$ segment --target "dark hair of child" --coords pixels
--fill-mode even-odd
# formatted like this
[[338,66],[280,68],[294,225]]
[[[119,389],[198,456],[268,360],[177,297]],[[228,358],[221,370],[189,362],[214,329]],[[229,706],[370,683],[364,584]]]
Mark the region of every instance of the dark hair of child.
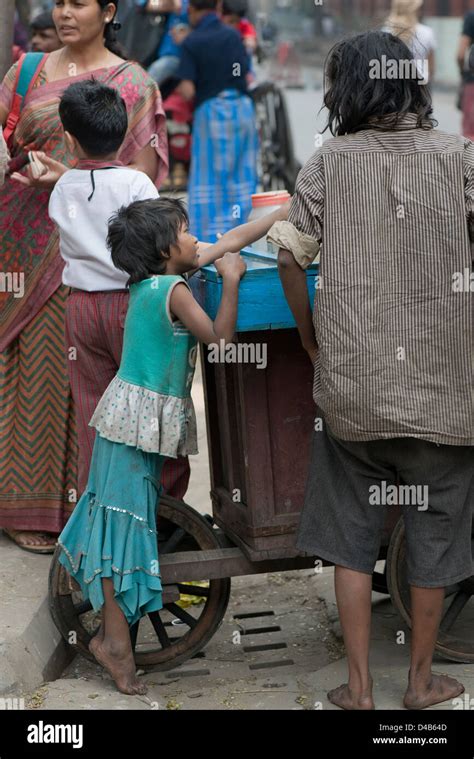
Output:
[[154,275],[165,273],[167,260],[170,255],[170,247],[178,243],[178,236],[184,224],[187,228],[189,221],[185,206],[180,200],[168,198],[153,199],[136,201],[127,206],[123,206],[109,220],[107,243],[110,250],[114,266],[130,275],[127,285],[137,283]]
[[[370,73],[374,61],[383,62],[382,56],[395,61],[413,61],[413,54],[401,39],[389,33],[376,31],[359,34],[336,43],[329,52],[325,64],[325,77],[327,85],[324,97],[324,106],[329,110],[328,121],[325,131],[329,128],[332,134],[336,136],[352,133],[369,128],[377,128],[384,131],[391,130],[401,117],[408,113],[418,114],[417,127],[428,129],[437,125],[437,121],[431,117],[433,110],[429,87],[420,83],[421,75],[409,76],[400,76],[396,78],[371,78]],[[368,119],[372,117],[379,118],[396,112],[396,117],[381,125],[368,124]]]
[[224,0],[222,7],[222,11],[223,15],[229,15],[236,16],[240,18],[244,18],[248,12],[248,4],[247,0]]
[[61,98],[59,106],[59,113],[63,128],[76,138],[86,155],[91,158],[101,158],[118,151],[126,135],[128,124],[127,112],[125,102],[116,90],[92,79],[71,84],[64,92]]
[[31,29],[33,32],[52,28],[55,29],[55,26],[51,12],[46,11],[41,13],[34,17],[30,24]]
[[190,0],[190,4],[194,9],[198,11],[209,10],[217,10],[218,0]]

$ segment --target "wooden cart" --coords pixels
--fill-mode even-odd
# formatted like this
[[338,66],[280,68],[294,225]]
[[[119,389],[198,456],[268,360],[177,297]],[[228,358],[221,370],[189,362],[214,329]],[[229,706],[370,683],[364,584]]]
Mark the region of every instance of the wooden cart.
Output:
[[[131,629],[137,666],[162,670],[174,668],[196,654],[207,644],[223,620],[230,594],[231,577],[315,567],[316,557],[301,554],[295,547],[295,534],[303,501],[312,432],[317,414],[312,397],[312,368],[301,345],[280,284],[275,256],[271,251],[258,253],[253,248],[243,251],[249,269],[241,283],[235,350],[239,361],[216,361],[207,350],[201,350],[211,481],[212,515],[202,516],[186,503],[163,495],[158,508],[158,546],[164,593],[162,610],[150,614]],[[56,551],[50,571],[50,606],[53,619],[65,639],[89,659],[88,644],[99,626],[99,616],[83,598],[79,588],[59,562]],[[474,663],[473,606],[474,578],[447,589],[446,609],[436,647],[447,659]],[[406,579],[404,529],[396,507],[390,508],[380,555],[385,562],[385,572],[374,574],[373,589],[389,595],[405,622],[410,625],[409,588]],[[192,279],[195,295],[212,318],[217,312],[222,284],[214,267],[209,265]],[[308,290],[313,298],[319,269],[313,264],[307,271]],[[266,368],[262,368],[264,349],[266,353]]]

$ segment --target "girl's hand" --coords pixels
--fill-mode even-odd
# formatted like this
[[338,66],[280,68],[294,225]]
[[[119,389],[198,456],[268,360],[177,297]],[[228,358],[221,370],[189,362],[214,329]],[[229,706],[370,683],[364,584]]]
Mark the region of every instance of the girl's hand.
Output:
[[216,260],[214,264],[219,274],[224,278],[233,278],[240,280],[245,274],[247,267],[245,262],[239,253],[226,252],[223,257]]
[[28,165],[26,176],[17,172],[11,173],[11,178],[26,186],[44,188],[44,189],[51,188],[55,185],[58,180],[68,169],[64,164],[52,158],[41,151],[32,151],[35,158],[43,165],[44,171],[38,178],[35,178],[33,172],[31,164]]

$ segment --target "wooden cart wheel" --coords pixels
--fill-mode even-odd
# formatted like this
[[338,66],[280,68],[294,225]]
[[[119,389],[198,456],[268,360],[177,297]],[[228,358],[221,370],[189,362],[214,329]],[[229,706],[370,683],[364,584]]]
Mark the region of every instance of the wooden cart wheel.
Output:
[[[150,613],[130,629],[137,665],[162,671],[174,668],[195,655],[208,643],[222,622],[230,595],[230,578],[222,578],[191,584],[184,582],[171,586],[163,585],[164,605],[160,611]],[[58,561],[59,546],[53,558],[49,580],[49,605],[54,622],[66,641],[85,657],[92,660],[87,646],[99,627],[100,614],[93,611],[90,602],[84,600],[78,585]],[[159,556],[175,552],[219,549],[220,545],[216,532],[212,527],[212,520],[201,515],[185,503],[166,495],[161,498],[158,513],[158,546]]]
[[[436,644],[436,651],[448,659],[459,662],[474,663],[474,637],[473,633],[474,619],[474,576],[446,589],[445,600],[445,606]],[[406,547],[404,522],[401,518],[395,528],[390,542],[387,559],[387,579],[392,602],[408,626],[411,627],[410,592],[406,574]]]
[[383,571],[374,571],[372,575],[372,590],[382,594],[388,595],[389,593],[388,585],[387,580],[387,561],[385,560],[384,564]]

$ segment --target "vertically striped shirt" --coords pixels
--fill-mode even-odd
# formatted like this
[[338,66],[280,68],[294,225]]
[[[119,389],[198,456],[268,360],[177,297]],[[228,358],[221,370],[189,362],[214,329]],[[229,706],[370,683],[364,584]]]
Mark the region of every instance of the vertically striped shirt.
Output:
[[300,171],[287,223],[278,221],[269,236],[291,252],[304,269],[319,255],[321,280],[315,298],[313,318],[318,349],[314,379],[314,398],[334,435],[345,440],[370,440],[410,436],[449,445],[474,445],[474,337],[472,255],[474,236],[474,143],[465,138],[432,129],[416,128],[417,115],[408,113],[391,132],[371,129],[327,140]]

